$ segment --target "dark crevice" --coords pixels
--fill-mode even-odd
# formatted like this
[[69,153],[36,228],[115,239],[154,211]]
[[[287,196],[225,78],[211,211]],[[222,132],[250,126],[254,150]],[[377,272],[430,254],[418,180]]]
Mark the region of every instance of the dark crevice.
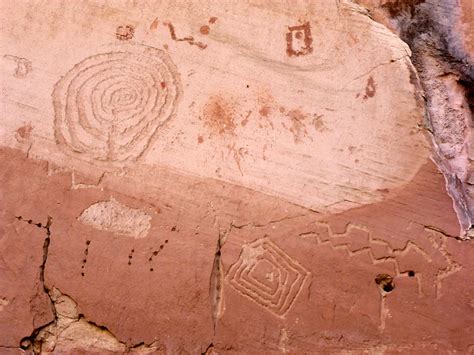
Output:
[[211,310],[213,322],[214,332],[215,335],[218,321],[221,315],[223,307],[223,283],[224,273],[223,266],[221,258],[221,249],[224,242],[224,238],[223,234],[219,231],[216,250],[214,258],[213,266],[210,277],[209,290],[209,294],[211,302]]
[[[463,47],[461,35],[454,27],[458,20],[456,8],[459,4],[453,1],[442,2],[438,5],[422,0],[392,0],[381,6],[395,22],[400,38],[408,44],[412,52],[412,62],[417,71],[424,94],[428,113],[426,125],[432,134],[435,152],[435,161],[446,178],[447,190],[453,201],[461,228],[460,239],[470,238],[469,230],[474,222],[474,202],[468,189],[470,170],[468,161],[461,172],[456,162],[468,153],[469,137],[474,109],[474,63]],[[464,98],[466,105],[460,107],[451,100],[452,95],[458,98]]]
[[47,261],[51,239],[51,233],[52,217],[48,216],[46,224],[39,223],[35,223],[30,219],[27,220],[20,216],[15,218],[19,220],[27,222],[29,224],[33,224],[40,228],[46,229],[46,236],[44,240],[43,247],[43,255],[41,264],[39,267],[39,276],[40,286],[42,290],[47,296],[49,300],[49,304],[51,309],[54,316],[53,320],[35,329],[30,336],[24,337],[20,342],[20,348],[24,350],[29,350],[35,353],[38,353],[34,346],[35,340],[40,332],[42,330],[57,321],[57,316],[53,301],[50,295],[50,291],[47,287],[45,283],[45,269]]
[[[39,267],[39,285],[41,289],[47,296],[49,300],[51,309],[54,317],[52,321],[45,324],[33,330],[32,334],[21,339],[19,347],[10,347],[0,346],[0,349],[3,348],[17,349],[21,351],[27,351],[33,354],[41,354],[44,340],[41,336],[41,333],[49,327],[57,324],[59,318],[56,310],[54,298],[52,296],[51,290],[45,285],[45,270],[48,257],[51,240],[51,227],[53,219],[49,215],[46,224],[38,223],[20,216],[16,216],[16,219],[45,230],[46,234],[43,244],[43,252],[42,261]],[[97,324],[93,321],[87,320],[83,314],[79,314],[75,321],[76,322],[83,320],[95,327],[109,334],[125,347],[125,353],[132,352],[140,347],[151,349],[153,344],[148,345],[142,342],[129,346],[117,339],[113,333],[105,326]],[[87,245],[88,247],[91,241],[87,241]]]
[[213,343],[210,343],[207,347],[204,352],[201,352],[201,355],[206,355],[210,354],[214,347]]
[[375,279],[375,282],[381,289],[384,292],[388,293],[394,290],[395,286],[393,278],[390,275],[386,274],[378,274]]

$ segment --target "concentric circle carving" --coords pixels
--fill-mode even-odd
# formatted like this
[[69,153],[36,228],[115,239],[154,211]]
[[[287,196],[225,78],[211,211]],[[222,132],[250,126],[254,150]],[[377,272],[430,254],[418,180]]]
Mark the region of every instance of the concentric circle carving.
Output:
[[56,84],[52,95],[55,113],[55,138],[57,143],[67,153],[83,160],[97,162],[122,162],[138,158],[146,151],[159,127],[174,115],[181,91],[179,77],[176,67],[164,51],[140,45],[130,45],[118,50],[94,55],[85,59],[76,65]]

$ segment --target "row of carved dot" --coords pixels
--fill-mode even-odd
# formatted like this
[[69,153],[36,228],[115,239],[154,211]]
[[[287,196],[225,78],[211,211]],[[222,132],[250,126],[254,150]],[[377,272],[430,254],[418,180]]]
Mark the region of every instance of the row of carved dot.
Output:
[[43,226],[43,224],[41,222],[37,223],[34,222],[30,219],[27,220],[25,219],[21,216],[16,216],[15,218],[19,220],[27,222],[28,224],[32,224],[38,226],[36,227],[42,228]]
[[[82,262],[81,269],[85,270],[85,265],[87,262],[88,249],[89,249],[90,242],[88,239],[86,242],[86,249],[84,250],[84,254],[85,256]],[[160,251],[164,249],[164,245],[168,243],[168,239],[163,242],[165,243],[160,245],[159,250],[154,251],[148,260],[150,263],[153,259],[153,257],[158,255]],[[129,267],[131,265],[131,261],[133,257],[133,254],[136,250],[132,249],[128,257],[129,259],[128,263]],[[83,272],[82,270],[81,275],[81,276],[85,276],[84,270]],[[150,271],[154,271],[154,269],[150,267]]]

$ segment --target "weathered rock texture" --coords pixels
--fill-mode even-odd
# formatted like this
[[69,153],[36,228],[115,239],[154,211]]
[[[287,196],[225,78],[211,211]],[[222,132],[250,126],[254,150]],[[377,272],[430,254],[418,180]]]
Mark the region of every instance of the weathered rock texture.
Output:
[[421,1],[363,1],[379,23],[370,18],[369,11],[351,1],[318,1],[300,3],[252,2],[75,2],[2,2],[2,124],[0,134],[1,233],[0,238],[0,350],[6,353],[285,353],[330,352],[401,353],[472,352],[474,324],[474,248],[469,231],[472,223],[471,176],[472,43],[469,35],[466,4],[437,7]]
[[431,134],[435,149],[434,159],[446,178],[448,193],[452,196],[461,226],[461,237],[466,238],[472,237],[474,220],[473,181],[474,168],[471,163],[474,159],[472,127],[473,127],[472,114],[474,107],[474,43],[473,16],[474,10],[472,0],[458,1],[452,0],[433,2],[418,0],[413,1],[393,0],[384,1],[376,0],[361,0],[360,2],[371,7],[375,17],[393,28],[409,45],[413,52],[412,59],[419,74],[424,91],[428,111],[427,128]]

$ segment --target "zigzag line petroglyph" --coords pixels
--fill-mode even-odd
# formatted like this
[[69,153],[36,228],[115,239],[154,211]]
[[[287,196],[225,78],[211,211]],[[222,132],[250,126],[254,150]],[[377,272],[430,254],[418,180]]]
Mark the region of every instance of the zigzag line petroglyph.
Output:
[[[433,264],[433,258],[424,250],[412,241],[407,241],[404,247],[399,249],[394,248],[386,241],[375,238],[372,233],[367,227],[350,223],[347,225],[343,233],[335,233],[327,222],[316,222],[313,229],[320,229],[319,233],[313,231],[299,234],[299,237],[304,239],[311,238],[315,240],[317,246],[328,246],[334,250],[342,250],[346,252],[348,257],[351,258],[360,254],[366,254],[373,265],[389,262],[393,264],[395,271],[397,277],[415,277],[417,281],[419,297],[423,296],[422,283],[422,274],[419,272],[410,275],[410,271],[401,269],[400,265],[397,258],[405,255],[412,251],[418,254],[429,263]],[[441,298],[441,291],[442,281],[462,268],[460,264],[456,262],[452,256],[447,250],[447,236],[430,228],[425,228],[426,236],[435,250],[441,254],[447,263],[447,267],[438,267],[435,273],[433,282],[436,293],[436,299]],[[381,289],[380,306],[380,319],[379,330],[383,332],[386,325],[386,320],[389,315],[389,310],[386,304],[387,293]],[[356,249],[351,248],[351,235],[355,232],[363,232],[366,236],[366,246]],[[377,258],[371,248],[376,245],[382,246],[386,248],[386,255]]]
[[[438,270],[435,276],[435,280],[436,298],[440,299],[442,295],[441,293],[442,281],[446,278],[458,271],[462,269],[461,265],[455,261],[451,254],[447,250],[447,236],[441,233],[429,228],[423,229],[428,233],[427,238],[432,244],[435,249],[438,249],[440,253],[444,256],[448,264],[445,268]],[[439,239],[439,242],[436,241],[436,235]]]
[[[334,250],[344,250],[350,258],[360,254],[365,254],[369,257],[372,264],[375,265],[385,263],[392,263],[394,267],[397,277],[409,277],[408,270],[401,270],[400,266],[396,258],[407,254],[412,250],[424,258],[427,262],[431,263],[432,259],[429,254],[412,241],[408,241],[403,248],[398,249],[394,248],[387,242],[380,239],[374,238],[372,233],[367,227],[350,223],[346,227],[344,233],[337,233],[333,232],[329,224],[322,222],[315,222],[316,227],[323,228],[323,233],[310,232],[299,234],[300,238],[314,238],[318,246],[322,246],[326,245],[330,247]],[[350,243],[342,243],[338,244],[337,239],[350,238],[351,231],[363,231],[367,236],[368,246],[353,250],[350,247]],[[377,258],[374,254],[371,245],[380,245],[387,248],[387,255],[382,257]],[[423,295],[422,286],[422,274],[418,273],[412,277],[417,279],[419,297]],[[328,238],[324,241],[320,235],[327,234]]]
[[[347,225],[343,233],[335,233],[327,222],[315,222],[315,228],[321,228],[320,232],[313,231],[299,234],[300,238],[314,238],[318,246],[322,246],[326,245],[330,247],[334,250],[344,250],[350,258],[363,253],[367,254],[372,264],[376,265],[382,263],[392,263],[394,267],[397,277],[413,277],[417,279],[419,297],[423,295],[422,284],[423,276],[421,272],[417,272],[414,276],[410,276],[408,270],[402,270],[397,259],[397,258],[405,255],[412,251],[418,254],[429,263],[433,262],[432,257],[427,252],[412,241],[407,241],[404,247],[399,249],[393,248],[388,242],[374,237],[372,232],[367,227],[350,223]],[[440,268],[434,273],[435,280],[433,281],[436,292],[437,300],[441,297],[441,288],[443,280],[461,269],[461,265],[456,262],[446,248],[447,236],[444,235],[429,228],[425,228],[426,236],[431,243],[434,249],[440,253],[447,263],[446,267]],[[346,238],[350,239],[350,234],[354,232],[364,232],[367,237],[367,246],[357,249],[352,249],[349,242],[344,241],[340,243],[337,241]],[[387,249],[386,255],[381,257],[376,257],[371,247],[379,244]],[[436,241],[436,234],[439,238],[439,242]]]
[[109,52],[93,55],[76,64],[56,85],[52,94],[55,114],[55,140],[59,147],[66,153],[79,159],[94,163],[101,162],[109,165],[139,158],[149,147],[154,136],[159,128],[174,115],[181,92],[179,75],[174,64],[165,52],[151,47],[131,44],[122,44]]
[[243,246],[240,256],[237,262],[231,266],[227,275],[227,280],[233,288],[242,295],[263,307],[275,315],[280,317],[284,317],[292,306],[301,291],[305,281],[309,277],[310,273],[275,244],[267,237],[265,237]]

